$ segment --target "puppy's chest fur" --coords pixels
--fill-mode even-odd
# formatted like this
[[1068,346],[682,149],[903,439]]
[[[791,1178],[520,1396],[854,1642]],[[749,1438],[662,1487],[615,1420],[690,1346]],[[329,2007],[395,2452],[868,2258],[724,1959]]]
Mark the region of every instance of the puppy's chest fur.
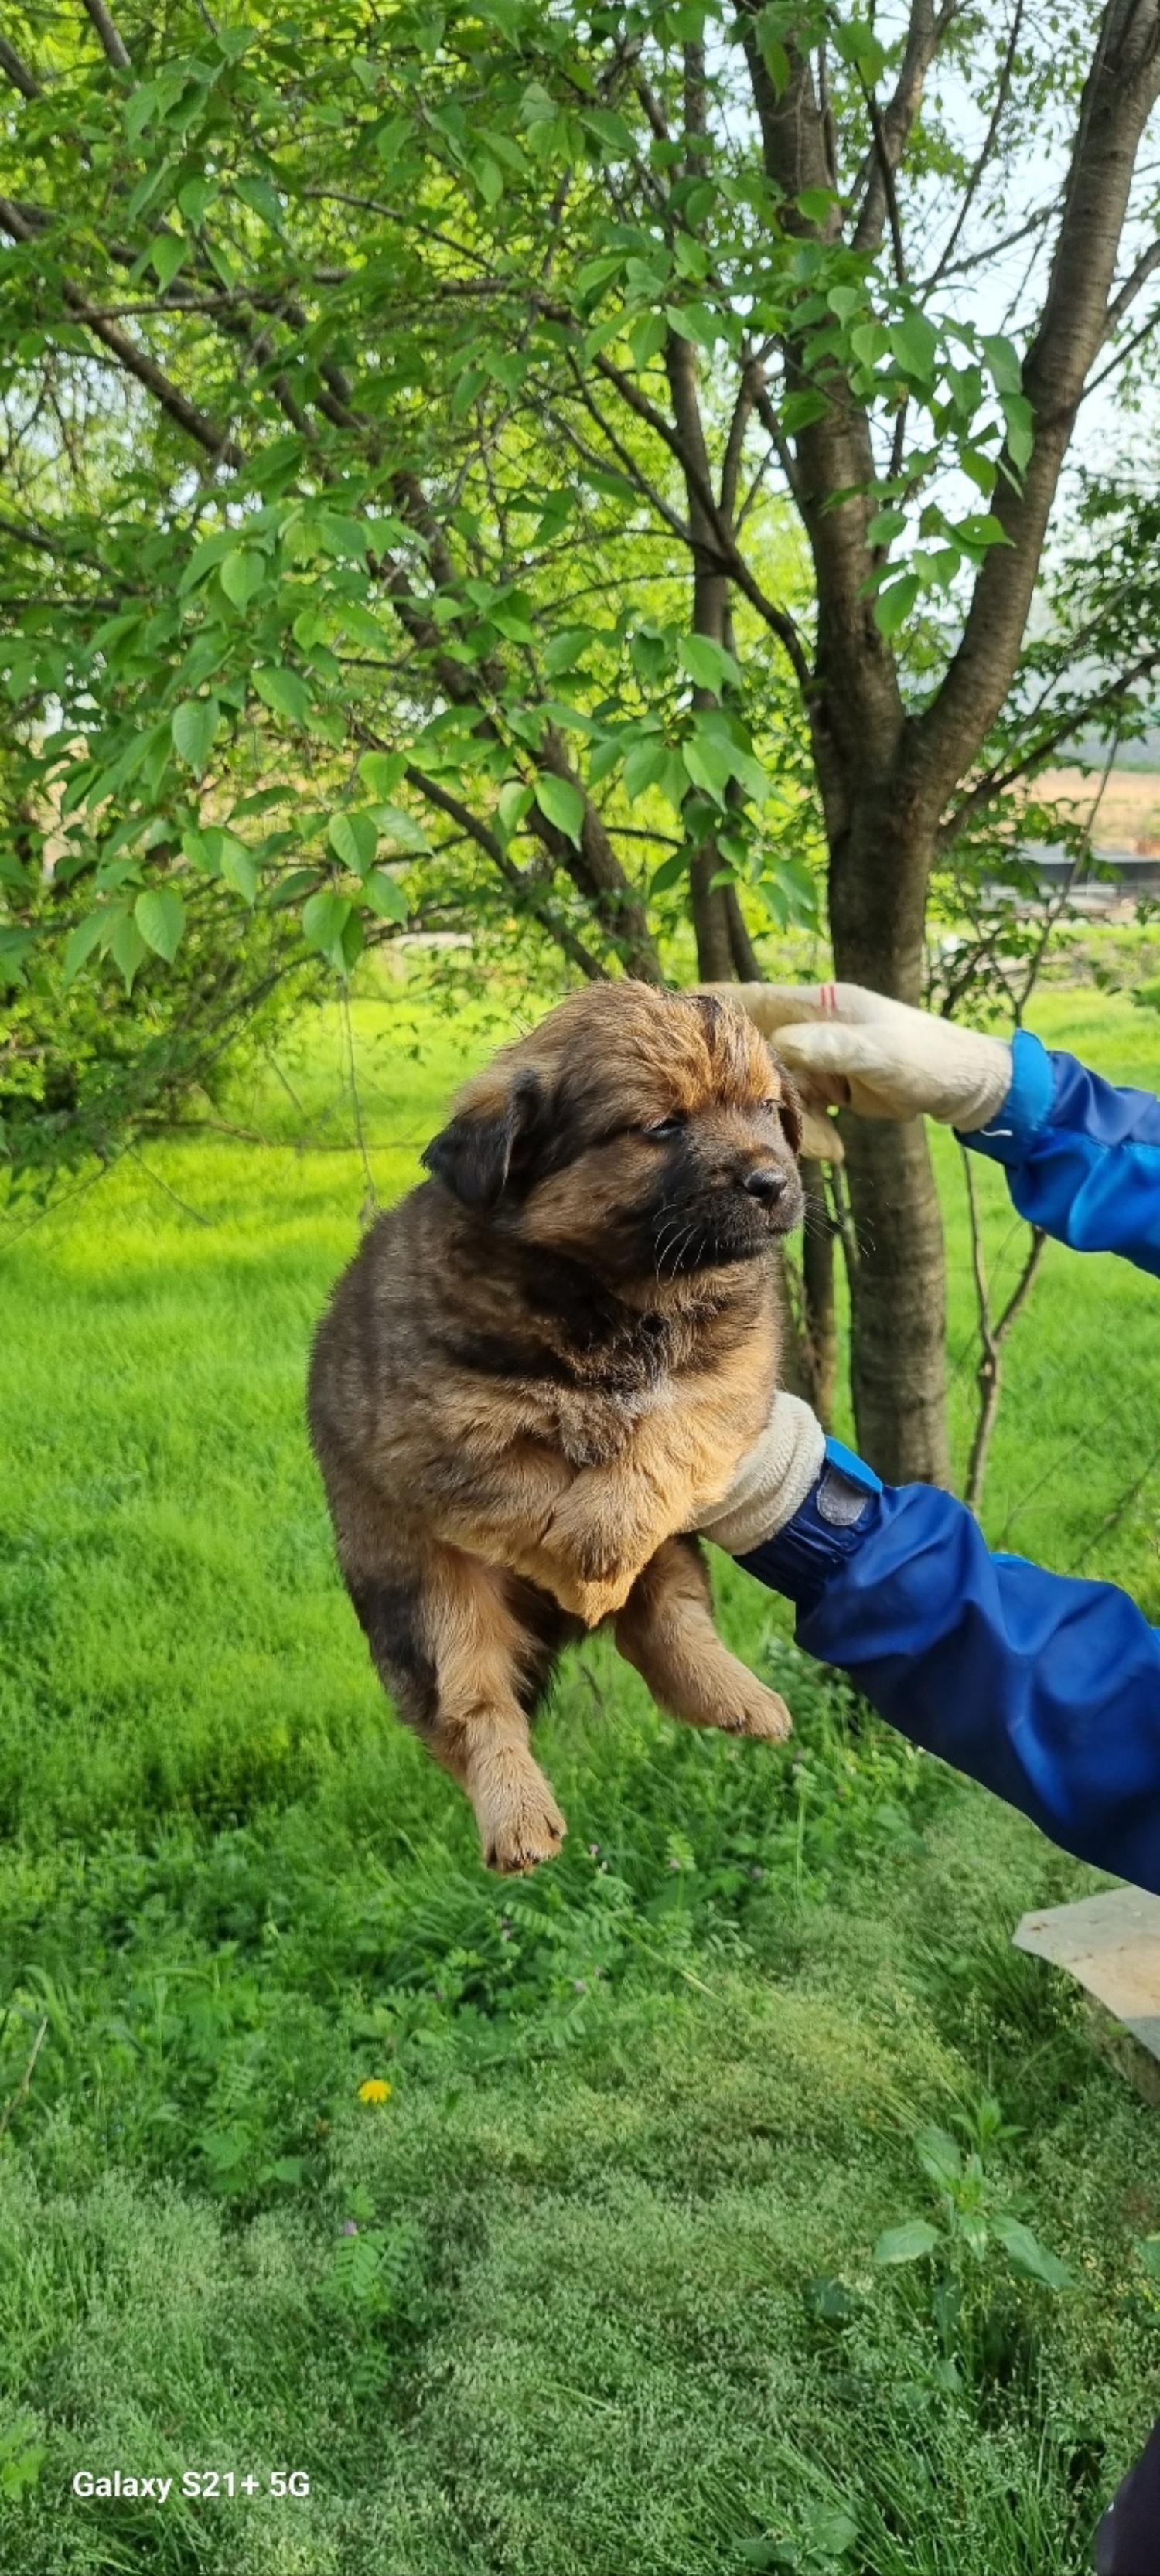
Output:
[[475,1437],[489,1448],[549,1449],[573,1470],[631,1463],[647,1467],[657,1481],[715,1498],[759,1433],[767,1416],[779,1356],[772,1277],[763,1262],[677,1312],[614,1315],[596,1306],[568,1329],[512,1301],[454,1333],[451,1356],[461,1391],[470,1395]]

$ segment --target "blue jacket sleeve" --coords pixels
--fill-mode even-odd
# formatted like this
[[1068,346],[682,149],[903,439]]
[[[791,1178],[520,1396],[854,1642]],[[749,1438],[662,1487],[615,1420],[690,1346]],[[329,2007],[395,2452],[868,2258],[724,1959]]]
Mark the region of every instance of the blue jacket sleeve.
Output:
[[1160,1100],[1140,1089],[1114,1087],[1065,1053],[1048,1052],[1032,1034],[1020,1030],[1013,1041],[1013,1082],[1006,1100],[989,1127],[962,1137],[963,1143],[1005,1165],[1011,1196],[1021,1215],[1077,1250],[1106,1250],[1122,1254],[1143,1269],[1160,1276]]
[[[789,1527],[741,1561],[754,1576],[797,1602],[797,1640],[813,1656],[842,1668],[879,1711],[910,1739],[973,1777],[1031,1818],[1061,1847],[1160,1895],[1160,1638],[1128,1596],[1111,1585],[1052,1574],[1019,1558],[989,1552],[976,1520],[955,1497],[926,1485],[884,1490],[865,1464],[830,1442],[831,1463]],[[845,1508],[827,1499],[835,1484]]]

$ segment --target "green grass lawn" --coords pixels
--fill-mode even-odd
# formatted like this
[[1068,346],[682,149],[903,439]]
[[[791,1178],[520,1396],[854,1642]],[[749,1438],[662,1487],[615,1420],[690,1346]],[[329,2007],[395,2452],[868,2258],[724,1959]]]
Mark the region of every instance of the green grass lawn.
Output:
[[[1141,2244],[1160,2229],[1160,2127],[1092,2053],[1072,1994],[1008,1945],[1017,1914],[1099,1884],[1008,1813],[909,1750],[794,1650],[785,1608],[722,1566],[722,1624],[791,1697],[798,1729],[788,1757],[668,1727],[601,1639],[575,1658],[541,1734],[572,1831],[561,1862],[525,1886],[491,1882],[478,1867],[468,1808],[384,1708],[338,1581],[300,1412],[306,1342],[329,1283],[355,1243],[368,1175],[353,1135],[346,1029],[325,1013],[229,1104],[229,1127],[160,1141],[2,1247],[0,1385],[6,1467],[0,1506],[0,1941],[6,2009],[0,2041],[0,2562],[8,2576],[580,2576],[1080,2576],[1098,2506],[1160,2403],[1160,2283]],[[984,1516],[994,1537],[1052,1564],[1117,1575],[1160,1617],[1150,1426],[1160,1420],[1160,1305],[1153,1282],[1054,1247],[1012,1344]],[[494,1042],[502,1016],[389,991],[353,1010],[365,1154],[381,1196],[408,1187],[452,1085]],[[999,2245],[889,2268],[872,2260],[881,2231],[944,2213],[916,2143],[933,2126],[979,2158],[950,2196],[1024,2223],[1068,2271],[1066,2288],[1028,2277]],[[1156,1081],[1155,1020],[1120,997],[1050,989],[1034,1025],[1122,1080]],[[969,1437],[972,1301],[957,1149],[937,1138],[948,1226],[956,1452]],[[152,2503],[73,2500],[73,2473],[254,2475],[257,2493]],[[979,1173],[998,1288],[1020,1257],[999,1175]],[[309,2498],[265,2493],[272,2471],[306,2473]]]

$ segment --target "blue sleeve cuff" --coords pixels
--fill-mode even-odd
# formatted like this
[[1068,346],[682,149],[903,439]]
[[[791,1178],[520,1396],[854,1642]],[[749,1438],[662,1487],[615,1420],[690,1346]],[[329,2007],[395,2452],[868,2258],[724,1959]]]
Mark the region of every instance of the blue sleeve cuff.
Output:
[[876,1499],[884,1492],[881,1481],[870,1467],[840,1441],[827,1438],[825,1462],[816,1483],[794,1517],[781,1531],[737,1562],[763,1584],[784,1594],[802,1610],[812,1607],[832,1574],[860,1545],[872,1526]]
[[988,1126],[960,1136],[965,1145],[1006,1166],[1017,1166],[1027,1159],[1035,1139],[1051,1111],[1054,1089],[1053,1060],[1039,1039],[1026,1030],[1016,1030],[1012,1042],[1013,1079],[1008,1094]]

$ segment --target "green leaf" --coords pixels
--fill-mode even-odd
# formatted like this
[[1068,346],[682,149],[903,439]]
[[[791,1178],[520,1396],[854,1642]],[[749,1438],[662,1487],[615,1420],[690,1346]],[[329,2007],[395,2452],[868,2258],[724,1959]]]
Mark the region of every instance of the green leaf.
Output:
[[1007,2252],[1020,2273],[1055,2290],[1061,2290],[1072,2285],[1072,2277],[1066,2266],[1040,2244],[1030,2229],[1016,2218],[1001,2214],[991,2218],[991,2231]]
[[195,229],[200,226],[206,213],[219,194],[217,182],[204,177],[195,177],[187,182],[178,192],[177,203],[179,210],[187,222]]
[[351,901],[331,888],[325,887],[309,898],[303,907],[302,928],[307,947],[330,958],[331,962],[344,966],[345,960],[341,947],[342,935],[352,911]]
[[683,848],[670,854],[654,871],[649,888],[650,896],[667,890],[687,876],[689,864],[689,853]]
[[579,848],[585,809],[583,796],[575,783],[543,772],[535,783],[535,800],[544,816]]
[[855,18],[844,24],[835,24],[832,29],[833,41],[837,52],[844,61],[858,70],[869,85],[880,79],[887,59],[885,50],[868,21]]
[[1135,2248],[1136,2253],[1153,2280],[1160,2283],[1160,2235],[1153,2235],[1145,2239],[1137,2241]]
[[595,631],[589,626],[567,628],[551,638],[543,657],[544,669],[547,676],[555,677],[575,666],[594,639]]
[[907,522],[905,512],[897,509],[888,509],[875,514],[868,524],[866,532],[867,542],[874,547],[886,545],[905,532]]
[[673,243],[675,262],[678,275],[697,284],[703,283],[707,275],[709,263],[707,255],[701,243],[693,236],[685,232],[678,232]]
[[668,749],[662,737],[652,736],[634,744],[626,754],[623,771],[625,791],[630,802],[634,802],[650,786],[657,782],[664,771],[668,757]]
[[682,760],[690,781],[719,806],[724,804],[725,791],[736,770],[732,747],[726,739],[700,724],[682,747]]
[[762,61],[768,74],[775,97],[781,98],[788,86],[790,75],[790,61],[785,47],[775,35],[762,33],[759,38]]
[[303,867],[290,870],[278,879],[269,898],[271,908],[285,908],[298,902],[304,892],[318,888],[318,870],[310,867]]
[[252,853],[245,843],[225,827],[209,826],[201,834],[182,834],[182,849],[190,861],[212,877],[222,879],[250,905],[255,902],[258,883],[257,865]]
[[304,723],[311,711],[311,696],[300,675],[285,665],[274,665],[257,670],[252,674],[254,688],[259,696],[272,712],[283,716],[295,726]]
[[629,329],[627,336],[635,369],[641,373],[649,362],[663,350],[668,336],[668,324],[664,314],[659,312],[650,312],[638,316]]
[[1022,363],[1018,352],[1009,338],[1002,334],[991,334],[982,336],[980,345],[997,391],[1001,394],[1019,395],[1022,387]]
[[925,2172],[938,2188],[946,2190],[961,2177],[963,2168],[962,2151],[954,2137],[940,2128],[932,2126],[920,2131],[915,2140],[916,2151]]
[[994,487],[996,476],[995,460],[980,449],[968,447],[960,451],[959,462],[963,470],[985,496],[989,497]]
[[679,646],[679,657],[682,665],[695,685],[707,688],[719,693],[730,687],[741,687],[741,672],[733,655],[713,639],[693,636],[682,639]]
[[125,104],[124,121],[127,138],[133,144],[138,143],[147,124],[151,121],[158,104],[163,85],[159,80],[141,84],[133,90]]
[[0,987],[11,989],[24,983],[26,961],[35,945],[36,935],[33,931],[9,925],[0,925]]
[[801,191],[794,199],[795,208],[808,221],[815,224],[825,223],[838,200],[834,191],[826,186],[815,186]]
[[895,357],[906,372],[922,384],[933,382],[938,346],[937,331],[925,314],[913,309],[901,321],[890,326],[890,344]]
[[170,728],[174,747],[180,759],[200,778],[204,771],[220,724],[220,706],[215,697],[183,701],[173,712]]
[[233,530],[217,530],[199,542],[188,561],[178,583],[178,596],[184,596],[235,546],[236,541]]
[[422,826],[407,812],[391,803],[380,803],[370,809],[379,833],[395,848],[415,852],[429,852],[430,843]]
[[575,284],[580,295],[587,297],[620,273],[624,265],[624,251],[617,251],[601,254],[582,265],[576,275]]
[[475,365],[466,370],[453,391],[451,398],[452,417],[458,420],[463,418],[488,380],[488,369]]
[[674,639],[670,629],[656,635],[643,628],[633,634],[629,643],[630,660],[639,678],[650,688],[659,681],[671,665]]
[[880,2234],[872,2255],[875,2262],[884,2265],[900,2264],[926,2258],[940,2241],[940,2231],[928,2221],[916,2219]]
[[282,210],[276,191],[268,179],[253,175],[237,179],[233,182],[235,195],[277,234],[282,230]]
[[799,431],[826,416],[830,408],[828,397],[817,388],[809,387],[791,393],[782,405],[782,421],[787,434],[796,435]]
[[384,869],[373,866],[365,880],[365,895],[372,909],[382,918],[401,923],[408,919],[409,907],[402,889]]
[[516,831],[534,802],[533,790],[519,779],[508,779],[501,785],[497,802],[498,821],[505,841]]
[[36,2418],[26,2412],[11,2420],[0,2435],[0,2495],[14,2502],[38,2483],[48,2447],[37,2440],[38,2426]]
[[988,548],[995,544],[1010,545],[1012,541],[994,513],[974,513],[965,516],[954,524],[951,534],[969,547]]
[[695,343],[711,354],[718,339],[723,336],[723,326],[718,316],[703,302],[697,301],[681,307],[669,306],[665,308],[666,318],[677,335]]
[[374,798],[389,798],[402,781],[407,767],[407,756],[405,752],[388,753],[380,751],[363,753],[358,762],[359,775],[368,791]]
[[849,335],[851,350],[861,365],[871,368],[884,356],[890,345],[890,333],[885,325],[877,321],[857,323],[851,330]]
[[147,889],[138,895],[134,907],[134,919],[146,946],[169,962],[173,960],[182,937],[185,925],[185,908],[179,893],[168,887]]
[[63,958],[63,979],[66,986],[70,985],[95,948],[107,942],[112,917],[109,907],[104,907],[87,915],[71,932],[65,946]]
[[146,945],[132,913],[126,909],[116,924],[109,943],[110,952],[122,974],[127,991],[131,991],[136,974],[147,954]]
[[378,831],[370,815],[364,810],[344,809],[331,815],[327,827],[327,837],[330,847],[343,865],[361,875],[373,859],[378,843]]
[[496,605],[488,610],[488,621],[504,638],[521,643],[533,644],[536,639],[535,629],[529,617],[514,606]]
[[1001,398],[1006,430],[1006,444],[1011,463],[1018,472],[1023,472],[1030,460],[1034,444],[1034,413],[1030,403],[1022,394],[1007,394]]
[[163,293],[176,276],[183,264],[188,246],[180,236],[172,233],[164,233],[157,237],[151,246],[150,259]]
[[919,595],[920,583],[918,574],[908,573],[878,592],[874,605],[874,620],[883,636],[890,638],[897,632],[912,609]]
[[266,565],[263,557],[253,548],[239,548],[228,554],[220,565],[218,577],[223,591],[234,606],[243,610],[262,587],[266,574]]
[[481,152],[473,157],[470,166],[472,176],[486,205],[490,207],[496,205],[503,193],[504,183],[503,174],[496,161],[489,153]]

